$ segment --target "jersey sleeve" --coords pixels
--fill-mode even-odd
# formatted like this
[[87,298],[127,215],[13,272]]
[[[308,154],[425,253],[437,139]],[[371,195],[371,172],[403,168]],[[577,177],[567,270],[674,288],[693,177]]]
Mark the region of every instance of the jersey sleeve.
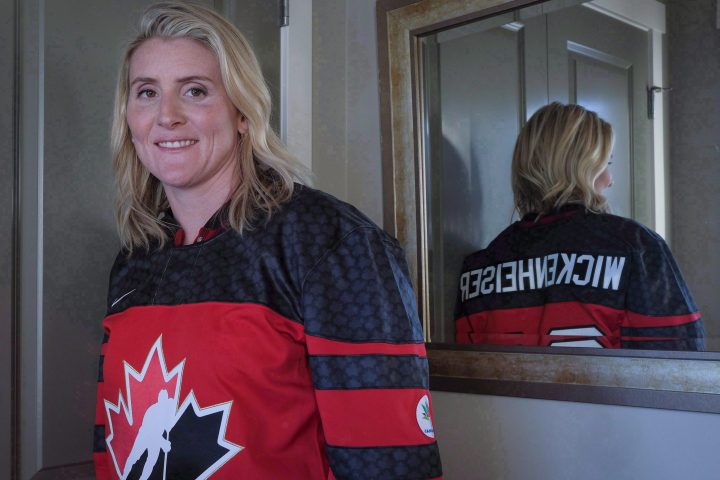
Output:
[[337,479],[405,478],[429,479],[442,477],[441,466],[434,430],[428,379],[428,364],[413,291],[402,251],[396,242],[374,227],[360,227],[347,234],[336,246],[326,253],[303,280],[302,306],[309,360],[331,470]]
[[669,248],[663,239],[653,232],[648,232],[640,247],[632,253],[630,275],[626,297],[627,313],[625,323],[622,327],[622,348],[665,350],[705,350],[703,321],[687,285]]
[[96,480],[104,480],[112,478],[110,473],[106,443],[106,417],[103,398],[104,394],[103,390],[104,384],[104,356],[108,338],[107,332],[102,342],[98,365],[98,382],[96,404],[96,408],[94,432],[93,459],[95,467]]

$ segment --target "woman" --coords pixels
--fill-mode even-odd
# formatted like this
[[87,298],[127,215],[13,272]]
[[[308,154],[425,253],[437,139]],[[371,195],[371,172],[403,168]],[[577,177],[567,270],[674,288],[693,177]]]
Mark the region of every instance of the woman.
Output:
[[141,18],[139,35],[128,47],[118,81],[111,141],[118,188],[117,220],[123,248],[112,269],[100,373],[96,427],[95,461],[98,478],[217,478],[221,479],[434,478],[442,475],[431,419],[425,349],[403,254],[396,241],[351,206],[295,182],[302,178],[302,169],[283,148],[269,125],[270,97],[257,62],[246,41],[229,22],[204,6],[169,2],[152,5]]
[[512,166],[512,185],[516,207],[523,218],[503,231],[488,247],[467,257],[462,271],[456,316],[456,340],[461,343],[477,343],[687,350],[702,350],[704,346],[702,319],[668,247],[660,236],[637,222],[610,214],[603,191],[613,183],[608,167],[613,143],[612,126],[582,106],[553,103],[538,110],[522,129],[515,147]]

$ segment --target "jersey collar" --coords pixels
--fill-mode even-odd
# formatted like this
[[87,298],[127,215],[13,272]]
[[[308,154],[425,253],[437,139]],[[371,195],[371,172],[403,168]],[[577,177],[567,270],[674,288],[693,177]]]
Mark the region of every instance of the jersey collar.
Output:
[[[221,207],[218,211],[213,214],[203,227],[199,230],[198,234],[192,244],[198,244],[207,241],[230,228],[229,217],[229,202]],[[170,229],[170,234],[173,239],[173,247],[179,247],[184,245],[186,233],[175,219],[170,208],[165,213],[163,221]]]
[[529,227],[552,223],[563,218],[569,217],[586,210],[585,206],[581,204],[566,204],[545,215],[531,212],[523,216],[523,217],[520,221],[520,225],[524,227]]

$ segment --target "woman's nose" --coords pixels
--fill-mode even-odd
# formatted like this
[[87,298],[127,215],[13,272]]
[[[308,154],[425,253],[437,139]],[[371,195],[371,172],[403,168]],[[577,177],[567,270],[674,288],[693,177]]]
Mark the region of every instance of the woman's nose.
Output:
[[158,125],[168,128],[172,128],[183,123],[184,119],[182,108],[179,101],[177,99],[170,97],[163,97],[160,102],[160,108],[158,114]]

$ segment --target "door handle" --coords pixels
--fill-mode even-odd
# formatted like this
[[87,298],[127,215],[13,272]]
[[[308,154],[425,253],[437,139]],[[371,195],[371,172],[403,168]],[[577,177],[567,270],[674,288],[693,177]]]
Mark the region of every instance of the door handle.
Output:
[[648,119],[654,119],[654,103],[655,93],[665,91],[669,91],[673,89],[670,87],[648,86],[647,89],[647,111]]

